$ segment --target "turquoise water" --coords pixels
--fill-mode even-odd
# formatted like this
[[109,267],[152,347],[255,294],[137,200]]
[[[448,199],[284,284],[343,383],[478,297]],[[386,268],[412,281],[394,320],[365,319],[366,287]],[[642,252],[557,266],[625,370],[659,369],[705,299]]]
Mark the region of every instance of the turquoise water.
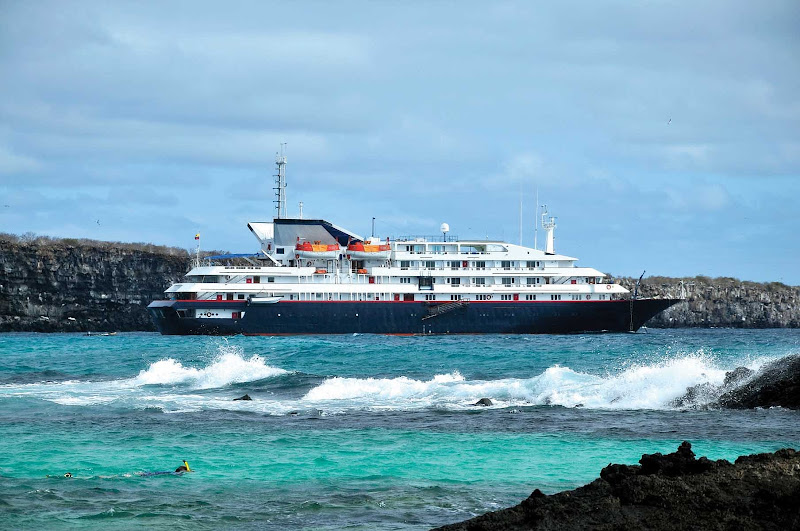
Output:
[[[313,337],[164,337],[153,334],[121,334],[109,337],[0,333],[0,527],[21,528],[79,527],[126,528],[141,525],[176,528],[303,529],[425,529],[517,503],[537,488],[550,493],[591,482],[609,462],[636,463],[642,453],[673,451],[682,440],[690,440],[697,455],[730,459],[742,454],[800,446],[800,413],[778,409],[748,411],[680,410],[670,405],[690,384],[721,383],[725,372],[741,365],[756,369],[767,361],[800,352],[800,330],[651,330],[635,334],[542,336],[391,337],[365,335]],[[174,470],[184,458],[194,470],[191,474],[142,475],[148,472]],[[484,396],[495,403],[486,409],[470,405]],[[232,401],[247,392],[253,401]]]

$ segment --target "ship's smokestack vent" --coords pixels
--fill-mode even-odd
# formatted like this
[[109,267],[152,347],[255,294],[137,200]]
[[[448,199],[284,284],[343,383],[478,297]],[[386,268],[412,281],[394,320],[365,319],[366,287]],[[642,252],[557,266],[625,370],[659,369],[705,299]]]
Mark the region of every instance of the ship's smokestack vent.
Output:
[[554,247],[554,233],[556,226],[555,220],[556,218],[552,216],[548,217],[549,216],[546,205],[543,205],[542,220],[541,226],[546,232],[546,237],[545,254],[551,255],[555,254]]

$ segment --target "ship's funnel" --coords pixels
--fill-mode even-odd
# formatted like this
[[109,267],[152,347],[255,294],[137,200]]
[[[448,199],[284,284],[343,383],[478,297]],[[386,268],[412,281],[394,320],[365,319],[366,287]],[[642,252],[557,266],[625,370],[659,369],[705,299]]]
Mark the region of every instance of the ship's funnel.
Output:
[[550,255],[555,254],[554,249],[554,234],[555,224],[551,227],[546,229],[547,233],[546,246],[545,253]]

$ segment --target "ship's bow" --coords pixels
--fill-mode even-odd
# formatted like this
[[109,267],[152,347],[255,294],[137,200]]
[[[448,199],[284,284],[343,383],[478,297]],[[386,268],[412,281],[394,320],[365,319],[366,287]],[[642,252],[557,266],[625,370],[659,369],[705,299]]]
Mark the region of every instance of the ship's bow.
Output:
[[182,334],[179,317],[174,305],[174,301],[154,301],[148,307],[148,311],[154,324],[160,333],[164,335],[178,335]]
[[684,299],[659,299],[649,298],[647,299],[635,299],[630,301],[630,331],[635,331],[642,327],[646,322],[659,313],[682,301]]

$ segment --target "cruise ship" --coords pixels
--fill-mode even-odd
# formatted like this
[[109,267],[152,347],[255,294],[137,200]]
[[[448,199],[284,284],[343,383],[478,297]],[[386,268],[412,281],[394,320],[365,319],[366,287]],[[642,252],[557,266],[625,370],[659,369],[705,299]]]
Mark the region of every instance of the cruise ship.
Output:
[[402,335],[431,334],[518,334],[637,331],[649,318],[676,303],[678,299],[638,298],[596,269],[576,266],[577,259],[554,252],[555,219],[543,213],[544,250],[501,241],[463,240],[448,235],[448,224],[441,224],[441,236],[387,238],[363,237],[323,219],[287,218],[285,194],[285,155],[276,157],[276,216],[272,221],[247,223],[260,246],[258,253],[214,256],[198,259],[182,281],[167,288],[164,300],[153,301],[147,309],[161,334],[250,335],[329,334],[368,333]]

